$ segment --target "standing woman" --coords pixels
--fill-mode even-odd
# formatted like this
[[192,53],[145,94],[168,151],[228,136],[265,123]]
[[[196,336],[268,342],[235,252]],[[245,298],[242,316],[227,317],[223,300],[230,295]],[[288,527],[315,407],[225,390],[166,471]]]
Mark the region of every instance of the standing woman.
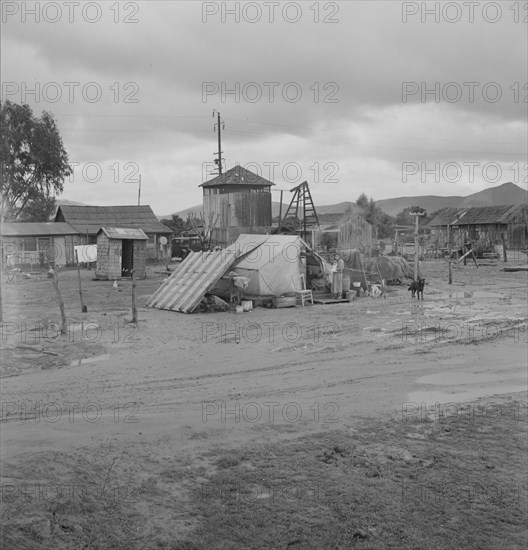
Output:
[[340,258],[339,254],[335,254],[334,258],[334,262],[332,268],[332,293],[336,299],[342,299],[343,285],[343,280],[344,261]]

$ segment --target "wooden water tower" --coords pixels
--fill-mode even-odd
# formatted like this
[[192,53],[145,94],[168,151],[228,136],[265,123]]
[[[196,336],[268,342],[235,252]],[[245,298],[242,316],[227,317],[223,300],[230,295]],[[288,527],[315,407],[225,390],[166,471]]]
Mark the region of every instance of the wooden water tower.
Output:
[[271,187],[274,183],[238,165],[199,186],[203,188],[203,208],[204,220],[209,220],[213,217],[217,220],[212,239],[215,244],[228,245],[234,242],[241,233],[260,234],[267,234],[271,232],[272,218],[272,208]]

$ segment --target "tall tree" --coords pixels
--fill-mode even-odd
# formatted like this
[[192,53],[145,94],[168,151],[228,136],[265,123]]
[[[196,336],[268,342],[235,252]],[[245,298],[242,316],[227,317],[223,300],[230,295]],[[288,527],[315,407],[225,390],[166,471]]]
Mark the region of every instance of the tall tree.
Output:
[[28,105],[19,105],[8,101],[0,103],[0,166],[1,174],[0,191],[2,220],[11,221],[47,221],[55,208],[55,196],[63,191],[63,180],[71,174],[71,168],[68,163],[68,156],[63,146],[63,142],[52,114],[43,110],[41,117],[36,117]]
[[177,214],[173,214],[171,219],[162,219],[161,223],[167,227],[173,230],[174,234],[174,237],[179,237],[183,232],[188,231],[192,229],[192,225],[188,218],[186,222],[179,216]]

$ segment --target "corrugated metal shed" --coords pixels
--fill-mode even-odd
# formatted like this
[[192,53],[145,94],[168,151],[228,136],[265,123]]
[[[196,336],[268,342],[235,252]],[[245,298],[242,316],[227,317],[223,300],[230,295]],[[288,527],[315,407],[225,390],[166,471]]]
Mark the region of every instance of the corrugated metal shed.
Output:
[[173,233],[170,229],[159,222],[156,217],[150,206],[146,205],[134,206],[92,206],[62,205],[58,208],[55,218],[55,222],[66,222],[70,224],[82,234],[96,234],[102,226],[116,226],[126,228],[131,228],[136,227],[141,229],[146,233],[169,234]]
[[103,231],[109,239],[116,239],[139,240],[148,240],[147,235],[141,229],[135,228],[106,227],[101,227],[98,233]]
[[146,302],[146,306],[161,309],[190,313],[196,308],[204,296],[231,267],[234,262],[240,255],[240,250],[233,246],[217,252],[201,252],[191,253],[175,270],[171,275]]
[[21,237],[71,235],[75,235],[79,232],[68,223],[44,222],[29,222],[25,223],[3,223],[1,226],[1,236],[16,236]]
[[227,185],[247,185],[267,187],[273,186],[275,184],[256,174],[238,165],[232,168],[221,175],[201,184],[200,187],[213,187]]

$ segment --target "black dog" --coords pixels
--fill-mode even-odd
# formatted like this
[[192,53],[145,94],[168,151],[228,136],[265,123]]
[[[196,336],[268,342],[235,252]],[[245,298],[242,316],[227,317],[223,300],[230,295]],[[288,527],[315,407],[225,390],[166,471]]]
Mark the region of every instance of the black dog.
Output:
[[413,280],[409,287],[408,286],[408,291],[412,291],[412,298],[414,298],[416,294],[419,301],[421,294],[421,298],[423,301],[423,292],[425,284],[425,278],[420,278],[417,280]]

